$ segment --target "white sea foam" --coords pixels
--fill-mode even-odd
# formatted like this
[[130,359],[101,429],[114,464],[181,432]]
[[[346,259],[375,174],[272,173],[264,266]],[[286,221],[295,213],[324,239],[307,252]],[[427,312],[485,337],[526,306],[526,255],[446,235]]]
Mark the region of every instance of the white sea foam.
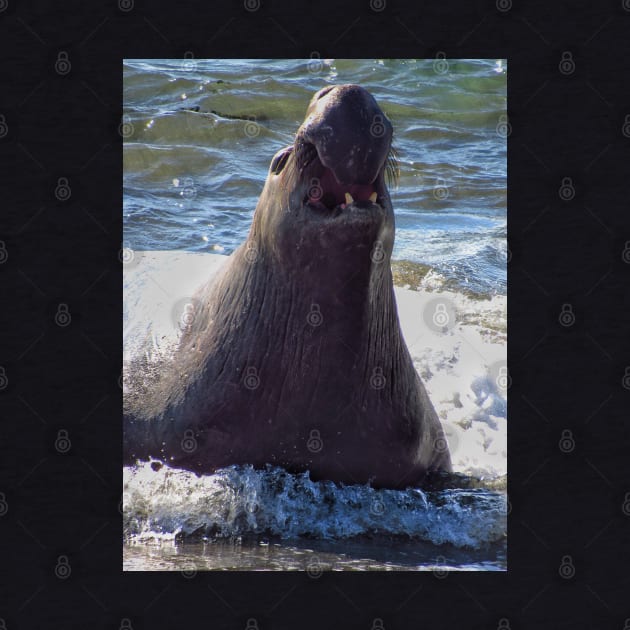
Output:
[[[471,475],[494,479],[507,473],[507,387],[509,376],[506,371],[507,359],[506,326],[506,297],[498,295],[488,300],[476,300],[459,293],[444,291],[414,291],[396,287],[396,293],[400,322],[412,358],[446,431],[455,471]],[[455,314],[455,322],[441,328],[427,324],[435,313],[436,300],[444,303],[448,314]],[[440,287],[435,277],[428,282],[435,281],[434,288]]]
[[286,538],[306,537],[321,539],[341,539],[359,536],[395,535],[439,544],[450,543],[457,547],[478,548],[485,544],[503,541],[506,530],[506,501],[504,496],[484,490],[450,490],[427,492],[411,488],[404,490],[376,490],[366,485],[339,486],[329,481],[312,482],[307,473],[292,475],[277,466],[255,471],[252,466],[230,466],[212,475],[198,476],[190,472],[163,467],[156,472],[147,462],[124,469],[124,527],[126,536],[138,542],[157,542],[196,532],[209,537],[231,538],[251,534],[277,535]]

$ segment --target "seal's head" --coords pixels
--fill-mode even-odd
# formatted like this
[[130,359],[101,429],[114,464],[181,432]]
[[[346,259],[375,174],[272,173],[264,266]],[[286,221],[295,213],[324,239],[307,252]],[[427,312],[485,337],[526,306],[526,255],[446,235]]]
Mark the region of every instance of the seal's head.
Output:
[[272,251],[286,262],[302,263],[332,248],[347,250],[350,245],[357,251],[372,247],[378,240],[388,257],[393,247],[394,217],[385,179],[395,175],[395,164],[391,147],[392,125],[369,92],[357,85],[327,86],[316,93],[309,104],[304,121],[297,131],[294,144],[278,151],[272,159],[268,177],[256,211],[251,235],[263,250]]

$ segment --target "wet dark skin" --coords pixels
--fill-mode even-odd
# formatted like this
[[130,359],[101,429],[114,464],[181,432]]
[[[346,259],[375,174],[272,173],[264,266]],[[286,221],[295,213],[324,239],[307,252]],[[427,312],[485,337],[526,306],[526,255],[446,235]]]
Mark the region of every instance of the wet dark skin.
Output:
[[124,463],[153,458],[172,466],[206,474],[229,464],[280,465],[293,472],[310,471],[311,478],[395,488],[421,484],[428,472],[452,469],[443,429],[409,355],[398,321],[390,264],[394,238],[394,215],[385,177],[391,165],[392,126],[372,95],[358,85],[327,86],[314,95],[292,145],[279,151],[273,158],[247,239],[231,257],[217,276],[197,292],[199,307],[173,356],[158,365],[148,366],[140,358],[125,365],[124,428]]

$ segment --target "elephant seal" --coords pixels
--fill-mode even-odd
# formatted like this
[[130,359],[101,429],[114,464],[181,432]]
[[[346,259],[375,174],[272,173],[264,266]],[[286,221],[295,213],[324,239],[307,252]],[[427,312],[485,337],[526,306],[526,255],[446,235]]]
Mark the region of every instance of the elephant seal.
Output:
[[324,87],[313,96],[294,142],[274,155],[247,239],[231,256],[218,276],[198,290],[184,331],[170,357],[151,365],[138,356],[124,366],[124,463],[153,458],[175,467],[206,473],[231,464],[279,465],[294,473],[308,470],[312,478],[347,483],[370,483],[375,487],[401,488],[422,482],[428,472],[452,469],[444,431],[409,355],[399,325],[390,265],[394,239],[394,215],[385,179],[392,166],[392,126],[370,93],[355,84]]

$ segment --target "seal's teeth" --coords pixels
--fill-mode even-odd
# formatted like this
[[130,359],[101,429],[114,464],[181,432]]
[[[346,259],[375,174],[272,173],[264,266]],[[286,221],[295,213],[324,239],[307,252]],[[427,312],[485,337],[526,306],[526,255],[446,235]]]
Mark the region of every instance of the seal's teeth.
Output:
[[373,192],[369,197],[369,199],[372,203],[376,203],[377,197],[377,192]]
[[354,202],[354,200],[350,193],[346,192],[345,195],[345,200],[346,204],[350,204]]

